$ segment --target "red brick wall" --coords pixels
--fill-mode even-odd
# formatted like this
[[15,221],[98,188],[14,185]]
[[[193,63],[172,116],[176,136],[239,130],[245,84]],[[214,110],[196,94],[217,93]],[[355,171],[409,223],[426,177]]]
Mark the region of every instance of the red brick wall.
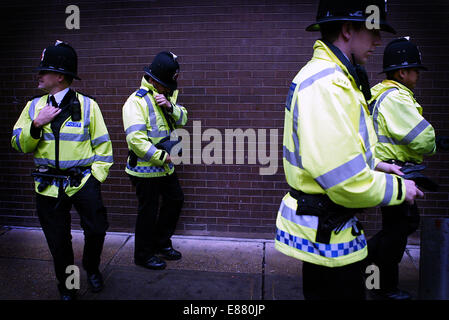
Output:
[[[273,237],[276,213],[282,197],[287,189],[283,174],[281,149],[284,105],[289,85],[295,74],[311,57],[313,43],[319,34],[305,32],[304,28],[315,19],[317,1],[252,1],[170,1],[73,1],[46,1],[29,3],[18,1],[2,2],[0,65],[0,110],[2,119],[0,133],[0,223],[15,225],[37,225],[31,176],[32,156],[18,154],[9,146],[12,128],[27,100],[37,93],[34,68],[38,64],[42,49],[58,39],[70,42],[77,50],[79,57],[79,75],[83,80],[75,83],[75,88],[96,98],[101,108],[113,142],[115,164],[102,188],[112,231],[133,231],[137,203],[133,189],[123,170],[127,152],[121,117],[121,108],[129,94],[139,86],[143,66],[149,64],[156,53],[163,50],[170,50],[177,54],[181,65],[179,102],[189,109],[189,122],[186,127],[193,140],[193,121],[201,121],[201,135],[206,129],[217,128],[223,136],[226,129],[276,129],[278,133],[278,169],[276,175],[259,175],[260,163],[248,164],[249,154],[243,164],[191,164],[177,165],[186,200],[176,232],[187,234],[237,235],[257,237]],[[396,0],[389,1],[390,21],[397,29],[399,35],[410,35],[420,47],[429,72],[423,73],[416,92],[417,99],[424,106],[424,115],[434,126],[438,135],[449,135],[448,88],[449,82],[449,43],[447,35],[449,8],[446,0],[428,2]],[[427,193],[426,199],[419,201],[425,215],[448,215],[449,153],[440,152],[426,162],[429,174],[443,185],[439,193]],[[78,5],[80,12],[80,30],[67,30],[65,8],[70,4]],[[372,84],[381,80],[380,71],[383,45],[367,64]],[[370,210],[361,216],[369,233],[376,231],[380,225],[377,210]],[[384,44],[394,37],[385,35]],[[202,147],[210,143],[204,140]]]

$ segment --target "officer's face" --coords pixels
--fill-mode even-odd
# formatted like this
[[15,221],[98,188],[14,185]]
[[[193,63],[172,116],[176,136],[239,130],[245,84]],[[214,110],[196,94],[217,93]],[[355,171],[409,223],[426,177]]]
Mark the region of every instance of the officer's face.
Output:
[[153,85],[157,91],[157,92],[166,96],[169,96],[171,92],[172,91],[168,88],[162,85],[155,81],[154,80]]
[[351,51],[354,55],[356,61],[355,62],[362,65],[366,63],[370,55],[374,53],[376,47],[381,45],[381,40],[380,31],[375,29],[369,30],[363,25],[359,30],[353,29],[351,34],[352,34],[350,41]]
[[416,87],[417,82],[419,79],[420,70],[416,68],[405,68],[407,69],[402,69],[400,70],[401,82],[407,87],[412,90]]
[[47,92],[52,92],[56,87],[57,89],[64,78],[64,76],[63,75],[55,72],[47,71],[40,71],[37,76],[38,82],[38,88]]

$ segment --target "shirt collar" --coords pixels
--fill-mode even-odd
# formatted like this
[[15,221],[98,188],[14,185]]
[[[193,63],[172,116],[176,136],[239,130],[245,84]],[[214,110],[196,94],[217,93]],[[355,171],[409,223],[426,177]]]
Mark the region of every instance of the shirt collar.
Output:
[[53,95],[54,96],[56,101],[59,106],[65,96],[69,90],[69,88],[67,88],[63,90],[58,92]]

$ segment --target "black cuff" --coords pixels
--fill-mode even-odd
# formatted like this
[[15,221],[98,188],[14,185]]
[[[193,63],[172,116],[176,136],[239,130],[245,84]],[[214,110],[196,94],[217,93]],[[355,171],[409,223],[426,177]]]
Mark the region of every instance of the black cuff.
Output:
[[41,132],[42,128],[38,128],[33,125],[34,121],[33,121],[30,128],[30,132],[31,136],[35,139],[39,139],[41,135]]

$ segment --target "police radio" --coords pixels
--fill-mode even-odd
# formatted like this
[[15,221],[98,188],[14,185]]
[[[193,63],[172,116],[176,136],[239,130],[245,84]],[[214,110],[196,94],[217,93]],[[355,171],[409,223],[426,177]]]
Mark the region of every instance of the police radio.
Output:
[[81,108],[79,100],[75,96],[71,103],[71,116],[73,121],[80,121],[81,119]]

